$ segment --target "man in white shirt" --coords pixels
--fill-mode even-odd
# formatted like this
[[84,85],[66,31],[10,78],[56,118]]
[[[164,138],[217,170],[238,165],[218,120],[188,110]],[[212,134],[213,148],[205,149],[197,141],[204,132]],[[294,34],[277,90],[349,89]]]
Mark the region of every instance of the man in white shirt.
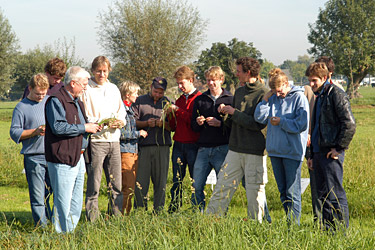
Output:
[[89,155],[92,163],[87,165],[87,180],[86,203],[86,215],[89,221],[95,221],[100,213],[98,206],[98,199],[103,168],[104,170],[107,182],[109,196],[108,215],[120,215],[122,206],[121,180],[121,158],[119,141],[121,133],[120,128],[124,126],[126,113],[119,90],[116,86],[108,81],[108,75],[111,70],[111,66],[109,60],[104,56],[98,56],[93,60],[91,70],[94,75],[89,81],[88,89],[82,97],[87,117],[89,122],[97,122],[104,127],[101,131],[91,135],[91,142]]

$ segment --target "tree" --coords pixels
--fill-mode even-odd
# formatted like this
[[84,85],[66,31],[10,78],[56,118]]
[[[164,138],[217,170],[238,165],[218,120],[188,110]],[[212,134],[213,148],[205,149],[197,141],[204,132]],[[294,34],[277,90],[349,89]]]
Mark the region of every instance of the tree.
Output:
[[350,98],[359,97],[358,88],[360,83],[367,74],[374,72],[375,60],[375,1],[371,0],[329,0],[326,4],[324,9],[321,9],[317,20],[314,24],[309,24],[310,30],[308,37],[309,42],[314,45],[308,51],[317,57],[323,55],[329,56],[334,60],[336,67],[336,72],[345,75],[349,80],[348,85],[346,90]]
[[109,7],[107,11],[99,14],[100,25],[98,35],[100,38],[99,42],[104,49],[117,64],[118,75],[123,77],[119,80],[131,80],[137,82],[144,88],[150,84],[152,79],[157,76],[162,76],[166,78],[170,78],[177,67],[186,63],[194,57],[199,46],[204,38],[204,30],[207,22],[201,18],[197,9],[182,0],[117,0],[114,4]]
[[260,75],[262,79],[268,79],[268,75],[270,71],[276,67],[274,64],[266,59],[263,60],[263,61]]
[[228,45],[220,42],[212,44],[211,48],[206,50],[202,51],[196,64],[196,72],[198,76],[202,79],[204,79],[204,72],[211,66],[220,66],[225,73],[225,78],[226,88],[232,91],[237,84],[238,80],[235,75],[236,67],[235,63],[236,59],[247,56],[252,57],[259,60],[261,56],[260,51],[255,48],[251,42],[247,43],[243,41],[238,41],[237,37],[232,39],[232,40],[228,42]]
[[13,86],[9,96],[12,100],[19,99],[22,95],[26,86],[28,85],[29,81],[33,75],[39,73],[44,72],[44,68],[47,62],[51,59],[55,57],[61,58],[65,63],[69,67],[75,65],[80,66],[84,66],[85,62],[80,58],[75,55],[75,43],[74,39],[69,41],[65,37],[63,40],[59,39],[54,44],[54,46],[50,45],[45,45],[41,48],[38,44],[34,49],[30,49],[25,53],[17,55],[17,61],[14,67],[13,77],[16,81]]
[[305,72],[307,68],[314,60],[314,58],[308,56],[308,55],[304,55],[302,56],[298,56],[298,57],[297,61],[287,60],[284,61],[280,66],[281,69],[288,69],[290,72],[290,74],[293,78],[294,82],[301,84],[305,81],[307,81],[307,79],[305,76]]
[[7,18],[5,17],[0,8],[0,98],[6,97],[9,91],[15,80],[12,76],[15,63],[19,48],[18,41],[16,35],[13,31],[11,26],[9,23]]

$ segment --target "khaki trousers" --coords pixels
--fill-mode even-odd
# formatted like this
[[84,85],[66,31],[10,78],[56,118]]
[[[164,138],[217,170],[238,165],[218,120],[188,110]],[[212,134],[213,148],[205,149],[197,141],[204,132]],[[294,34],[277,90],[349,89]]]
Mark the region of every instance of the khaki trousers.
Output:
[[218,180],[207,208],[207,213],[210,214],[224,215],[232,198],[234,193],[245,174],[248,217],[257,220],[261,223],[264,214],[265,194],[265,184],[268,182],[267,175],[266,156],[262,156],[242,153],[239,153],[229,150],[222,167],[219,173]]

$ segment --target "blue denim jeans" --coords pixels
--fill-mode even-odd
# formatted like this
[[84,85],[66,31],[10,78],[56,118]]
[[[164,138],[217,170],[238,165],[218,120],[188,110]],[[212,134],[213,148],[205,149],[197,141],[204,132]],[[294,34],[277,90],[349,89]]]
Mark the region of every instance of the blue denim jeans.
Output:
[[288,222],[295,222],[299,225],[300,224],[301,206],[301,169],[302,161],[300,161],[284,158],[274,157],[270,157],[274,174],[280,194],[280,199],[287,215]]
[[197,156],[198,148],[197,144],[193,143],[182,143],[175,141],[173,147],[172,155],[173,173],[173,185],[170,191],[171,193],[171,203],[168,211],[172,212],[182,205],[182,183],[184,178],[186,174],[186,168],[188,165],[190,177],[193,178],[193,173],[195,161]]
[[54,163],[48,162],[48,168],[52,186],[54,191],[54,205],[52,221],[57,232],[70,232],[74,230],[78,223],[82,212],[84,179],[85,169],[85,162],[82,154],[80,159],[76,166],[71,166],[64,164]]
[[24,166],[29,189],[30,202],[31,206],[32,214],[33,219],[36,226],[39,225],[45,226],[47,224],[47,220],[51,220],[51,210],[49,202],[49,199],[52,193],[52,189],[44,155],[29,155],[25,154],[24,157]]
[[204,189],[208,176],[212,169],[214,169],[216,173],[216,176],[218,176],[222,165],[228,152],[228,144],[215,147],[199,147],[194,167],[194,172],[193,185],[194,191],[191,198],[193,206],[199,206],[199,208],[202,212],[204,210],[206,202],[205,200]]
[[325,153],[314,153],[313,161],[313,165],[319,203],[322,209],[322,222],[326,230],[336,230],[339,225],[343,223],[345,227],[349,227],[349,211],[346,193],[343,186],[343,165],[345,153],[343,150],[336,160],[331,158],[327,158]]

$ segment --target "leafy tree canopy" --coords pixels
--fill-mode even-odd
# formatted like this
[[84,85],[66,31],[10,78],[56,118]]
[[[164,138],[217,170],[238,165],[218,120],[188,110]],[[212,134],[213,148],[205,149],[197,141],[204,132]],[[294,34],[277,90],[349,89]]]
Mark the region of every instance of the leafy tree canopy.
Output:
[[5,98],[9,93],[9,91],[15,80],[12,77],[14,66],[19,49],[18,40],[7,18],[3,14],[0,8],[0,98]]
[[233,86],[237,85],[238,81],[235,75],[236,69],[235,61],[239,58],[247,56],[257,59],[262,63],[262,60],[260,60],[261,55],[260,51],[255,48],[251,42],[247,43],[243,41],[238,41],[238,38],[234,38],[226,44],[220,42],[212,44],[211,48],[202,51],[196,64],[196,72],[200,79],[204,79],[204,72],[211,66],[220,66],[225,73],[225,81],[227,89],[233,89]]
[[289,59],[284,61],[279,67],[282,69],[288,69],[292,77],[294,82],[300,84],[307,81],[307,77],[306,79],[305,74],[306,69],[314,60],[314,58],[308,56],[308,55],[304,55],[302,56],[298,56],[298,59],[295,61],[289,60]]
[[116,64],[116,78],[120,77],[120,80],[131,80],[136,82],[144,88],[149,86],[153,78],[157,76],[162,76],[170,79],[178,66],[188,63],[196,54],[196,52],[204,38],[204,33],[206,22],[201,18],[197,9],[191,5],[182,0],[118,0],[105,11],[101,12],[99,16],[100,24],[98,34],[100,38],[99,42],[114,60]]
[[76,56],[75,51],[75,43],[74,39],[68,42],[65,37],[63,40],[59,40],[54,43],[54,46],[50,45],[45,45],[41,48],[38,44],[34,49],[29,50],[24,53],[18,55],[13,75],[13,79],[16,79],[16,81],[12,87],[12,90],[8,96],[12,99],[19,99],[22,95],[31,78],[35,74],[40,73],[44,73],[44,68],[47,62],[52,58],[57,57],[63,60],[68,67],[73,66],[84,66],[84,60]]
[[263,61],[260,75],[262,79],[267,79],[268,77],[269,72],[276,67],[272,62],[267,60],[268,59],[264,59]]
[[334,61],[336,66],[336,73],[345,75],[349,80],[347,88],[348,95],[352,98],[358,96],[357,90],[362,79],[369,73],[374,72],[375,60],[375,1],[371,0],[329,0],[326,4],[324,9],[321,9],[316,22],[309,25],[310,31],[308,38],[309,42],[313,45],[308,52],[318,57],[322,55],[331,57]]

